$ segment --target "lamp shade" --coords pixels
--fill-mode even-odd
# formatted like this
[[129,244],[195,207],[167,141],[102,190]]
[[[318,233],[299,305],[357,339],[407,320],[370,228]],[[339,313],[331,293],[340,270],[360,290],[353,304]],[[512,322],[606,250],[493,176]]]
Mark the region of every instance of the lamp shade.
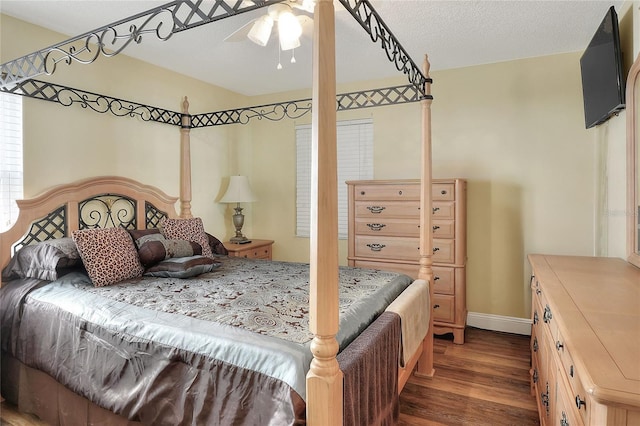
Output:
[[266,46],[269,40],[271,34],[274,21],[272,17],[268,15],[264,15],[255,21],[248,34],[248,38],[255,43],[261,46]]
[[225,193],[220,200],[221,203],[231,203],[252,202],[256,200],[256,199],[250,187],[247,176],[230,176],[229,180],[229,184]]

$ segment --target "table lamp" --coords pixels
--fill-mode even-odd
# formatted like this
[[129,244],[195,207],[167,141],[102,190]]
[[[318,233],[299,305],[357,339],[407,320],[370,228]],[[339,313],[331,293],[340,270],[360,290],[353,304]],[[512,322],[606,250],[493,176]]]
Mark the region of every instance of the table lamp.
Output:
[[229,180],[229,184],[226,191],[220,201],[222,203],[236,203],[236,207],[234,207],[233,223],[236,230],[235,236],[230,239],[231,243],[241,244],[250,243],[251,241],[241,233],[244,222],[244,217],[240,203],[252,202],[256,200],[255,196],[253,194],[246,176],[230,176]]

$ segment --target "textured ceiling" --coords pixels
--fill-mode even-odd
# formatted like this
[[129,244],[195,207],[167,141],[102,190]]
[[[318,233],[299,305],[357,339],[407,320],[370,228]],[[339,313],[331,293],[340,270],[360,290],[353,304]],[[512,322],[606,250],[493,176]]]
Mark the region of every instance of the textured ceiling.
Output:
[[[424,53],[428,54],[433,70],[439,70],[568,52],[583,51],[610,6],[614,5],[619,13],[623,1],[485,1],[371,0],[372,4],[400,42],[420,67]],[[246,95],[256,95],[311,87],[311,40],[303,39],[302,46],[295,50],[296,64],[289,63],[290,53],[282,52],[283,69],[277,70],[278,50],[273,38],[266,47],[260,47],[248,41],[232,43],[223,40],[234,31],[265,12],[261,9],[176,34],[165,43],[152,38],[126,50],[125,54]],[[100,1],[22,1],[0,0],[0,12],[54,30],[71,37],[165,3],[167,1],[128,1],[122,0]],[[339,83],[382,78],[399,75],[380,47],[373,43],[347,11],[336,2],[337,62],[337,76]]]

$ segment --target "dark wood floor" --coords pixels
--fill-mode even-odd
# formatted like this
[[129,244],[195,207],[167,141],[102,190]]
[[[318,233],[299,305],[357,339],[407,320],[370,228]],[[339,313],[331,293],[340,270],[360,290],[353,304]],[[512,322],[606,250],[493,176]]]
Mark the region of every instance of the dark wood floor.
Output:
[[465,334],[465,345],[453,345],[451,334],[435,338],[434,351],[434,365],[436,372],[435,377],[427,379],[411,377],[400,396],[400,426],[435,425],[515,425],[522,426],[539,424],[537,409],[534,397],[530,395],[529,374],[530,360],[529,337],[483,330],[467,327]]
[[[428,379],[411,377],[400,396],[400,426],[440,425],[515,425],[522,426],[539,424],[535,400],[529,393],[529,337],[470,328],[466,328],[465,345],[453,345],[451,334],[435,338],[434,357],[435,377]],[[19,414],[4,401],[0,407],[0,425],[25,426],[39,426],[43,424],[32,417]]]

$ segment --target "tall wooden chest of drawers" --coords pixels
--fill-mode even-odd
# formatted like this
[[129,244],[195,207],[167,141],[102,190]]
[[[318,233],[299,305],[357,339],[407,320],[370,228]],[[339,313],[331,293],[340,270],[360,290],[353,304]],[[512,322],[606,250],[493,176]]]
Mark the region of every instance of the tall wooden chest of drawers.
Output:
[[541,425],[640,426],[640,269],[618,258],[536,255],[529,255],[532,273],[531,389],[536,398]]
[[[419,267],[419,248],[420,180],[368,180],[364,181],[348,181],[349,214],[348,259],[350,266],[396,271],[417,278]],[[461,179],[434,179],[432,185],[434,300],[434,330],[435,334],[454,333],[454,343],[463,344],[467,313],[466,301],[466,181]]]

